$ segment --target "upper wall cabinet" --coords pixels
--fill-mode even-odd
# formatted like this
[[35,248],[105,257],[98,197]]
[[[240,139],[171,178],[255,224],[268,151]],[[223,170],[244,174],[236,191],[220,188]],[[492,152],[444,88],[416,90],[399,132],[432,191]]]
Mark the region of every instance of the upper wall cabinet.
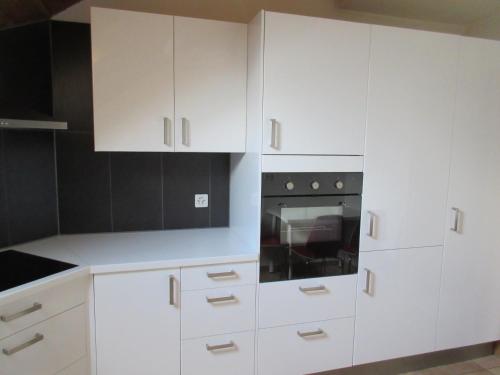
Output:
[[456,112],[452,148],[452,156],[448,202],[449,221],[446,230],[438,330],[437,349],[444,349],[500,340],[500,237],[498,233],[500,226],[500,104],[500,42],[468,38],[463,38],[461,45],[459,79]]
[[91,8],[93,91],[95,151],[174,151],[173,129],[174,105],[173,16],[97,8]]
[[175,150],[190,152],[245,152],[246,115],[246,55],[246,25],[235,23],[179,17],[174,17],[175,39]]
[[362,155],[364,150],[364,136],[366,121],[366,106],[369,54],[370,26],[365,24],[268,12],[265,12],[264,51],[264,85],[263,154],[317,154]]
[[372,34],[365,159],[361,250],[365,251],[442,245],[444,240],[443,223],[445,219],[447,190],[450,161],[450,150],[455,96],[458,48],[458,36],[379,26],[373,26]]
[[245,109],[246,91],[246,25],[234,23],[126,11],[92,8],[92,33],[95,146],[97,151],[174,151],[197,152],[245,152],[246,113]]

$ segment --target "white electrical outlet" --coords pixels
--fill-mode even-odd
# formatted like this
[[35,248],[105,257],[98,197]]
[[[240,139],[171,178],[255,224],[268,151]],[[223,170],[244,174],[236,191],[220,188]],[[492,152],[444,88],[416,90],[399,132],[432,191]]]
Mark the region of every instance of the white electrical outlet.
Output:
[[195,208],[204,208],[208,207],[208,194],[195,194]]

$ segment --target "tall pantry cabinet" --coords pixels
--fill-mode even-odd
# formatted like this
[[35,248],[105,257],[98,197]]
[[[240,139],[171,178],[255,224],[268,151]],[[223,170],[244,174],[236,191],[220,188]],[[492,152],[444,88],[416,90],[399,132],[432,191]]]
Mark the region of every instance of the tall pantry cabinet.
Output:
[[423,353],[434,349],[438,307],[445,218],[456,81],[456,72],[459,37],[451,35],[379,26],[372,26],[363,196],[355,339],[354,352],[354,364],[358,364]]
[[500,226],[500,42],[469,38],[461,38],[456,110],[454,127],[449,191],[447,208],[449,215],[447,220],[437,338],[437,349],[444,349],[500,340],[500,238],[498,234]]

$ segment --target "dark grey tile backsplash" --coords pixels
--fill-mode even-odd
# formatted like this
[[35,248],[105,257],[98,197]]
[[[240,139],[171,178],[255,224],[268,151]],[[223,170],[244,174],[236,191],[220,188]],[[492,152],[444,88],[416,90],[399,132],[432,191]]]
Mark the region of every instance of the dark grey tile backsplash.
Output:
[[37,131],[2,130],[2,164],[3,185],[1,189],[3,197],[0,201],[6,202],[6,219],[0,221],[4,222],[4,228],[0,230],[7,233],[8,238],[7,245],[15,243],[24,242],[52,235],[58,233],[56,177],[54,145],[54,132]]
[[[90,43],[90,25],[61,22],[52,22],[53,65],[54,117],[68,121],[69,131],[42,131],[0,130],[0,247],[53,235],[59,232],[63,234],[227,226],[229,219],[229,154],[149,153],[122,153],[94,152],[93,138],[92,93]],[[209,194],[209,208],[194,208],[194,194]]]

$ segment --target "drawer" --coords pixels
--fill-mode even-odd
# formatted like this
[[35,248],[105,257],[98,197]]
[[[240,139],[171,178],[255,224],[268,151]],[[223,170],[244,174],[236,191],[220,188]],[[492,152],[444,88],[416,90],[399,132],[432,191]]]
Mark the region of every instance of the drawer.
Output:
[[[24,330],[0,341],[0,375],[11,375],[15,374],[30,375],[53,375],[83,357],[86,353],[86,343],[87,309],[86,305],[81,305],[73,309]],[[15,350],[16,348],[20,350],[9,355],[5,354],[4,350]]]
[[251,285],[257,283],[257,266],[255,262],[250,262],[246,263],[238,263],[184,268],[181,271],[181,290],[190,290],[205,289],[221,287],[243,285]]
[[86,355],[85,357],[61,371],[56,374],[57,375],[88,375],[90,374],[89,369],[89,361]]
[[354,318],[340,319],[258,330],[258,375],[300,375],[347,367],[352,365],[352,358],[354,327]]
[[0,339],[11,335],[21,330],[85,302],[88,293],[89,277],[83,277],[63,284],[48,288],[40,292],[20,299],[4,305],[0,305]]
[[251,330],[255,330],[255,286],[238,286],[240,287],[220,288],[197,291],[188,291],[182,292],[181,301],[181,315],[182,339],[200,337]]
[[355,308],[356,284],[356,275],[341,276],[265,283],[259,284],[259,328],[270,327],[314,321],[327,320],[337,318],[354,316]]
[[254,341],[255,331],[246,332],[191,340],[186,340],[182,342],[182,375],[188,375],[208,374],[229,375],[254,375]]

